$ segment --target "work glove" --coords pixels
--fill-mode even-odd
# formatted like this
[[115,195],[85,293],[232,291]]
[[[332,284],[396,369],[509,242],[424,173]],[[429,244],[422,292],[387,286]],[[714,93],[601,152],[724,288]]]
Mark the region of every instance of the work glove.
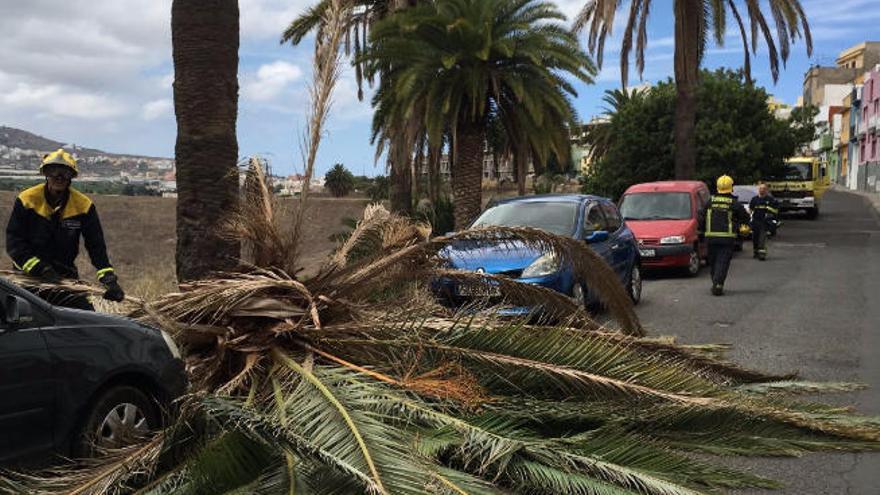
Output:
[[60,283],[62,279],[61,275],[50,265],[41,261],[32,268],[29,274],[37,276],[42,283],[56,284]]
[[103,294],[103,298],[110,301],[119,302],[123,301],[125,297],[125,294],[118,282],[117,276],[113,273],[109,273],[100,279],[100,281],[106,289],[105,293]]

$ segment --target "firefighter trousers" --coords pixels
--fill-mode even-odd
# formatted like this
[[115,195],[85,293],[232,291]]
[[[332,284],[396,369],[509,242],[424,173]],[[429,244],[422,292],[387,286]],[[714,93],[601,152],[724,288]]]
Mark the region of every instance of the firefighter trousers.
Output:
[[753,251],[755,255],[767,255],[767,236],[768,230],[765,222],[755,222],[752,228]]
[[726,239],[722,240],[710,240],[708,244],[708,264],[710,268],[711,277],[713,284],[723,286],[726,280],[730,265],[734,252],[735,242],[731,239],[729,240]]

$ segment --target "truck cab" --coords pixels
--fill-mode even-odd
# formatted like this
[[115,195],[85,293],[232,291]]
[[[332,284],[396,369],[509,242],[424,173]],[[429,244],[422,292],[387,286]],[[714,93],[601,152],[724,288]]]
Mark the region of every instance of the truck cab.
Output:
[[801,210],[805,211],[808,219],[816,219],[819,213],[822,196],[830,186],[830,178],[825,167],[817,157],[795,157],[785,161],[784,167],[778,174],[768,177],[765,181],[773,195],[779,202],[781,211],[790,211]]

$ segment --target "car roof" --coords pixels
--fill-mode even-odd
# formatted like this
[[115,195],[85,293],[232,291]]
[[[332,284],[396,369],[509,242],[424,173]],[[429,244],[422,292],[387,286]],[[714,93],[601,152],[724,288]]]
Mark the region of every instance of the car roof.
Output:
[[689,181],[681,180],[679,181],[660,181],[636,184],[631,186],[626,190],[625,194],[630,193],[663,192],[688,192],[695,191],[700,189],[707,188],[704,182],[698,181]]
[[555,202],[566,202],[581,203],[587,201],[610,201],[610,199],[594,195],[582,194],[545,194],[541,195],[536,195],[511,198],[497,201],[493,204],[526,203]]

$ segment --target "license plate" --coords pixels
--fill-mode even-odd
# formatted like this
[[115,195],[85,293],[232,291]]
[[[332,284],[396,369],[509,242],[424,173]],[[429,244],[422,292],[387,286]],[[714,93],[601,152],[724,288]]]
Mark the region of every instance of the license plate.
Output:
[[468,284],[464,285],[459,285],[457,290],[459,296],[468,297],[475,297],[484,298],[499,297],[501,294],[500,288],[497,286],[486,284]]
[[654,249],[639,249],[639,252],[640,256],[645,257],[653,257],[657,254],[656,253]]

